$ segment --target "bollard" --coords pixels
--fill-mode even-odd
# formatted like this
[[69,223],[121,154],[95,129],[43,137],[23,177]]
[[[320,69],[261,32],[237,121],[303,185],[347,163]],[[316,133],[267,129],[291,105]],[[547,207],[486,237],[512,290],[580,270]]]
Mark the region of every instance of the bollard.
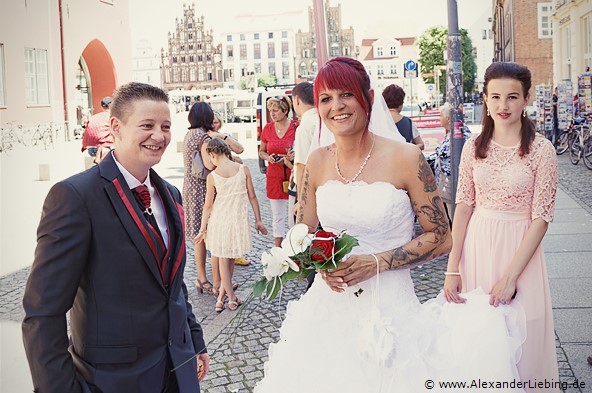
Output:
[[177,144],[177,152],[179,153],[183,153],[184,149],[184,142],[182,141],[178,141]]
[[39,181],[49,181],[50,179],[50,171],[49,164],[39,164]]
[[91,168],[94,164],[94,157],[92,157],[87,155],[85,156],[84,157],[84,166],[85,170]]

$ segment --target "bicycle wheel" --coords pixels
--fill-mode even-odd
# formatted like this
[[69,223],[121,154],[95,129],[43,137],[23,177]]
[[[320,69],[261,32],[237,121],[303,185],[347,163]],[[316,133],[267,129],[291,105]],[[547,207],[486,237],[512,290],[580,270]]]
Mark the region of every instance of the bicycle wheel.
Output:
[[567,151],[569,146],[568,141],[570,135],[570,131],[562,131],[558,138],[558,146],[556,147],[556,151],[559,156]]
[[579,137],[577,133],[570,138],[569,148],[570,154],[570,160],[573,165],[577,165],[579,163],[581,156],[581,152],[582,148],[579,142]]
[[584,146],[582,158],[586,167],[591,170],[592,170],[592,139],[588,138],[585,143]]

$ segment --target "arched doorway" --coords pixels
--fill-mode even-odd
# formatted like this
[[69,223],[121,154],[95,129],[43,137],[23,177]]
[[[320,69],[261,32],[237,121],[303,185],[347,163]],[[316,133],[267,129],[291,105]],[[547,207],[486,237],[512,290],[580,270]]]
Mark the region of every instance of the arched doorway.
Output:
[[86,47],[83,51],[80,60],[80,68],[84,71],[87,83],[89,97],[92,113],[97,113],[101,111],[101,99],[107,96],[112,96],[117,84],[114,64],[111,56],[109,52],[101,41],[94,38]]

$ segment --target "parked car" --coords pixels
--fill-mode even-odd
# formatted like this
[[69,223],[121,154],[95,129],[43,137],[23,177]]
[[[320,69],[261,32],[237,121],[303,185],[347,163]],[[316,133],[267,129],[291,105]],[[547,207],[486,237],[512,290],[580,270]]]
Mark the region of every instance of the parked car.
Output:
[[[267,99],[278,96],[286,96],[292,99],[292,90],[295,85],[279,85],[266,87],[263,91],[258,92],[257,96],[256,113],[257,135],[257,141],[260,142],[262,131],[266,124],[272,121],[269,111],[267,109]],[[260,158],[258,160],[260,172],[265,174],[267,169],[267,162]],[[292,118],[296,117],[293,107],[290,108]],[[257,148],[259,150],[260,143],[258,143]]]
[[233,107],[233,114],[236,122],[251,122],[256,120],[256,105],[257,93],[237,93],[234,98]]

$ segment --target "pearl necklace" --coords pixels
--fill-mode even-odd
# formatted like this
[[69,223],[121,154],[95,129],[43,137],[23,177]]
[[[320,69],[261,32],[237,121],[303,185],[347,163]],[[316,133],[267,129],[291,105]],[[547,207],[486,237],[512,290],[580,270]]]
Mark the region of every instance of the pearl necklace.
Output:
[[365,159],[360,167],[358,171],[351,180],[346,179],[342,174],[339,167],[338,160],[338,149],[336,149],[336,153],[335,168],[338,175],[345,183],[346,184],[352,183],[353,182],[360,176],[368,161],[371,156],[375,143],[375,139],[373,136],[373,141],[370,149]]

